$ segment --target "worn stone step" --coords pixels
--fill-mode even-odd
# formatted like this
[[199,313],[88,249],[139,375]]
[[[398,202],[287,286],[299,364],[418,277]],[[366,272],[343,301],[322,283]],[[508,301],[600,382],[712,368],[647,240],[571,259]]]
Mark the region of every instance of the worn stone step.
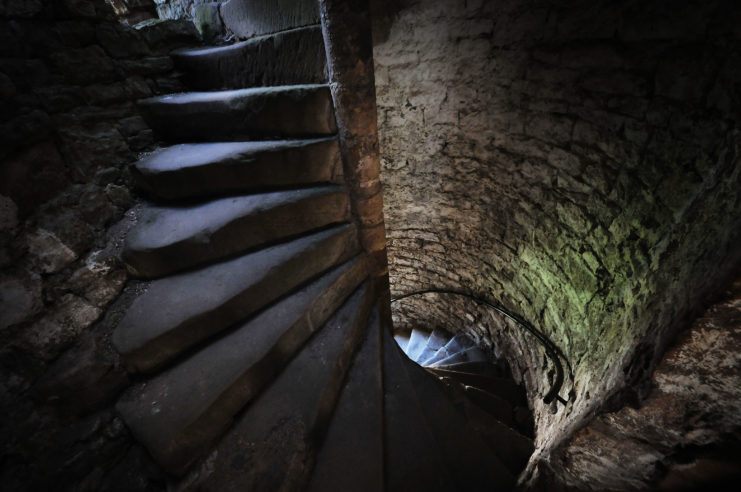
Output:
[[335,185],[321,187],[280,191],[219,199],[202,204],[187,206],[166,206],[148,205],[143,208],[136,226],[127,234],[123,254],[123,258],[130,273],[138,277],[155,278],[227,257],[252,248],[323,227],[348,221],[350,217],[349,197],[342,187]]
[[305,342],[332,314],[367,276],[367,263],[365,257],[357,257],[321,276],[322,277],[282,300],[219,339],[199,350],[180,363],[150,380],[134,387],[119,400],[117,409],[138,440],[143,443],[161,466],[170,473],[180,476],[194,460],[210,450],[212,444],[231,424],[236,414],[268,383],[273,380],[285,364]]
[[421,363],[427,360],[435,354],[435,352],[445,345],[450,340],[451,336],[442,330],[435,329],[430,335],[421,352],[417,356],[416,361]]
[[379,314],[375,311],[369,322],[365,338],[349,372],[339,401],[317,458],[308,490],[320,492],[369,491],[383,491],[383,403],[381,341],[381,330]]
[[510,427],[516,427],[514,416],[513,408],[511,403],[504,399],[488,392],[472,386],[464,386],[466,396],[474,403],[492,415],[504,424]]
[[486,362],[488,357],[477,347],[471,347],[455,353],[447,357],[427,366],[431,368],[442,368],[457,364],[465,363]]
[[171,53],[176,68],[183,73],[183,82],[190,88],[196,90],[213,90],[326,82],[326,60],[324,42],[320,25],[313,25],[256,37],[245,41],[224,46],[177,50]]
[[186,480],[185,490],[214,491],[265,490],[301,490],[317,448],[314,439],[334,407],[342,382],[351,363],[355,347],[361,342],[373,302],[372,290],[366,283],[354,292],[340,309],[308,342],[270,385],[265,388],[237,419],[232,427],[216,446],[213,452],[196,467],[193,481]]
[[447,365],[439,368],[431,368],[434,369],[438,369],[450,371],[461,372],[484,375],[492,377],[501,377],[502,375],[497,367],[488,362],[476,361],[478,362],[464,362]]
[[277,137],[306,138],[333,135],[337,130],[334,115],[333,104],[328,86],[321,84],[309,84],[210,92],[193,92],[154,97],[140,101],[139,106],[144,117],[158,136],[169,141],[185,142],[221,141],[239,139],[261,139]]
[[416,357],[425,345],[429,336],[429,332],[426,332],[416,328],[412,330],[409,342],[404,350],[408,358],[416,362]]
[[454,335],[447,344],[442,347],[431,357],[421,362],[420,365],[424,366],[428,366],[434,363],[447,358],[461,351],[474,346],[474,342],[463,332],[459,332]]
[[154,198],[169,200],[220,195],[231,193],[342,182],[342,166],[336,137],[326,137],[321,139],[183,144],[161,149],[143,158],[131,168],[138,188]]
[[238,321],[242,320],[326,270],[347,260],[356,254],[359,249],[355,227],[351,225],[342,225],[197,270],[153,281],[145,292],[134,301],[113,334],[113,342],[131,371],[151,371],[196,344]]
[[469,400],[464,398],[463,405],[466,416],[471,426],[514,476],[519,475],[525,467],[534,450],[533,441],[516,430],[504,424],[495,417]]
[[233,32],[239,39],[245,39],[260,35],[282,31],[287,29],[320,23],[318,4],[315,0],[251,0],[249,1],[229,1],[222,4],[220,10],[221,17],[228,31]]
[[489,448],[472,426],[470,426],[465,415],[459,412],[448,397],[448,393],[440,381],[420,366],[406,360],[405,368],[437,445],[453,477],[456,490],[491,490],[493,483],[501,490],[511,490],[515,484],[515,478],[500,459]]
[[484,443],[496,454],[512,475],[516,477],[522,472],[534,449],[531,435],[523,434],[519,428],[506,425],[490,413],[486,411],[472,401],[465,391],[465,386],[449,378],[442,377],[441,380],[450,400],[458,409],[462,409],[470,425],[478,434]]
[[385,329],[383,333],[384,361],[384,380],[385,456],[384,468],[385,472],[385,489],[390,491],[405,490],[442,491],[454,490],[452,478],[426,420],[421,406],[415,395],[414,388],[405,369],[405,361],[411,363],[393,341],[390,334]]
[[509,378],[495,377],[484,375],[439,368],[428,368],[428,370],[439,377],[447,377],[467,386],[471,386],[495,395],[509,402],[514,406],[520,406],[526,402],[526,397],[523,389],[515,383],[515,381]]
[[394,338],[397,344],[402,351],[405,351],[410,339],[410,335],[402,333],[398,333],[394,335]]

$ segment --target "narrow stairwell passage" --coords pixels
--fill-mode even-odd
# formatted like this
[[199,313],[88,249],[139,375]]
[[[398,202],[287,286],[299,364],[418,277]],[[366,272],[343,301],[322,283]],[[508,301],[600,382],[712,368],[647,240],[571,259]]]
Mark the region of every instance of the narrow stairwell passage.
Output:
[[451,399],[465,416],[469,423],[515,477],[523,470],[533,450],[533,424],[524,389],[516,384],[509,374],[509,370],[505,361],[500,359],[493,361],[463,332],[452,335],[438,329],[428,332],[415,328],[409,333],[397,332],[394,337],[399,347],[413,363],[424,369],[442,382],[447,392],[447,397]]
[[383,315],[387,307],[371,276],[371,259],[362,249],[340,157],[319,26],[308,26],[221,47],[181,50],[173,55],[186,83],[198,92],[160,96],[141,101],[141,107],[164,146],[131,166],[138,186],[147,202],[138,209],[138,223],[126,239],[124,257],[129,272],[149,282],[116,327],[113,341],[135,383],[119,400],[116,408],[128,427],[169,475],[172,491],[293,490],[511,490],[532,449],[532,442],[517,430],[518,392],[490,370],[486,357],[465,337],[414,333],[407,349],[430,369],[426,372],[401,352]]

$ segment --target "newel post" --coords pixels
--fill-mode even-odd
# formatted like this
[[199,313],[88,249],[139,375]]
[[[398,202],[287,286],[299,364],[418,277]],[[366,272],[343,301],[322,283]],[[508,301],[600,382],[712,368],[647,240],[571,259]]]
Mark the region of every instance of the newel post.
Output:
[[377,116],[370,12],[368,0],[319,0],[319,5],[329,76],[329,83],[334,103],[345,176],[350,192],[354,216],[360,228],[360,237],[363,248],[372,260],[372,274],[376,279],[384,305],[388,306],[388,269],[383,211],[383,199],[380,178],[380,161],[377,131]]

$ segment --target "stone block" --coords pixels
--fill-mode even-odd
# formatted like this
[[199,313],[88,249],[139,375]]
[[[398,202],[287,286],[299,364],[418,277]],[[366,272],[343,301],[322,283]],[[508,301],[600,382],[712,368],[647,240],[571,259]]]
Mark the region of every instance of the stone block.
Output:
[[89,18],[96,18],[99,14],[103,14],[109,10],[108,7],[103,0],[96,0],[92,1],[88,0],[62,0],[60,2],[68,15],[76,17]]
[[225,31],[225,27],[220,12],[220,7],[222,2],[215,2],[211,3],[204,3],[193,5],[193,21],[202,38],[207,41],[213,41],[224,35]]
[[115,80],[117,76],[116,68],[112,60],[100,46],[92,45],[85,48],[72,49],[56,52],[51,54],[52,65],[54,72],[60,74],[65,83],[76,84],[88,84],[98,82],[109,82]]
[[60,240],[55,234],[44,229],[39,229],[28,234],[26,240],[29,251],[35,259],[35,263],[42,272],[47,273],[53,273],[59,271],[78,258],[77,254]]
[[0,3],[0,16],[5,17],[18,17],[23,18],[32,17],[41,12],[44,6],[43,0],[2,0]]
[[221,16],[227,29],[235,34],[237,38],[244,39],[256,36],[319,23],[319,13],[317,1],[309,0],[259,0],[248,2],[236,0],[230,0],[221,6]]
[[54,307],[48,310],[46,315],[24,331],[14,343],[23,349],[28,351],[36,357],[45,360],[49,360],[55,357],[74,340],[102,314],[102,310],[75,295],[69,294],[63,297]]
[[4,101],[12,97],[16,94],[16,88],[11,79],[6,75],[0,72],[0,101]]
[[39,104],[42,110],[51,113],[57,113],[71,110],[85,103],[85,97],[82,89],[76,86],[52,85],[51,86],[41,87],[33,91],[33,94],[38,97]]
[[141,36],[155,55],[167,55],[172,49],[184,46],[197,44],[199,40],[198,32],[192,22],[187,20],[158,20],[139,24],[135,27]]
[[19,223],[18,214],[18,206],[8,197],[0,195],[0,232],[6,232],[11,231],[17,227]]
[[129,58],[138,59],[150,55],[150,49],[136,30],[127,26],[120,24],[107,24],[99,24],[96,28],[96,37],[99,43],[109,56],[116,58]]
[[42,292],[41,280],[39,276],[25,272],[19,275],[3,275],[0,279],[0,305],[2,308],[0,311],[0,331],[8,327],[28,320],[43,308],[41,296]]
[[70,20],[54,23],[53,31],[63,45],[72,48],[82,48],[94,43],[96,39],[96,27],[92,22],[77,20]]
[[50,142],[46,142],[31,147],[10,159],[5,160],[0,166],[0,192],[9,197],[17,204],[20,218],[26,217],[37,206],[55,195],[68,184],[68,180],[64,164],[55,146]]
[[129,383],[127,374],[119,362],[117,355],[107,345],[107,341],[99,334],[91,336],[84,336],[81,341],[55,361],[35,386],[35,392],[43,398],[76,413],[88,412],[105,406]]
[[158,56],[156,57],[149,57],[139,58],[132,60],[120,60],[119,65],[127,74],[145,76],[158,76],[169,72],[173,67],[172,59],[168,56]]
[[41,87],[49,83],[50,77],[50,70],[44,60],[29,57],[24,59],[6,58],[0,58],[0,72],[4,73],[17,88],[20,87],[24,89]]
[[62,152],[68,162],[72,163],[72,172],[75,179],[90,178],[98,169],[114,165],[122,165],[131,161],[133,157],[124,139],[113,124],[103,121],[89,123],[71,122],[71,124],[60,129],[59,134],[62,145]]

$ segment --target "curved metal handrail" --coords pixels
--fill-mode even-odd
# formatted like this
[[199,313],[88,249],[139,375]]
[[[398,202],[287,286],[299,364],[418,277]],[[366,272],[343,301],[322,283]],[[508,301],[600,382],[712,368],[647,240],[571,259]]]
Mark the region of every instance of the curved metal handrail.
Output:
[[568,402],[562,398],[559,393],[564,381],[564,370],[560,360],[563,359],[568,367],[570,375],[573,379],[573,371],[568,359],[563,353],[558,346],[554,343],[544,334],[538,330],[525,320],[502,306],[489,301],[481,297],[465,292],[448,289],[436,289],[434,288],[421,290],[397,296],[391,299],[391,303],[410,297],[430,293],[456,295],[466,297],[473,300],[479,304],[483,304],[495,310],[504,316],[510,319],[517,325],[531,333],[541,344],[544,348],[548,356],[552,361],[556,369],[556,379],[543,399],[544,403],[549,404],[556,399],[565,405]]

